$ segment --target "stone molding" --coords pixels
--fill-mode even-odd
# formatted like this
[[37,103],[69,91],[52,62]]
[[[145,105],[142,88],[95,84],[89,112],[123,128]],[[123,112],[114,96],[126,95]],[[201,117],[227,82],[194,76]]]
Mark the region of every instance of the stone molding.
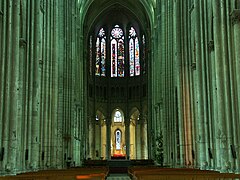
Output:
[[232,23],[233,25],[239,23],[240,23],[240,9],[235,9],[231,12],[230,16],[231,16]]
[[192,62],[191,67],[192,70],[196,70],[196,62]]
[[215,51],[214,50],[214,41],[212,40],[211,39],[208,43],[208,48],[209,52]]
[[27,45],[27,41],[23,38],[20,38],[19,42],[21,47],[25,47]]

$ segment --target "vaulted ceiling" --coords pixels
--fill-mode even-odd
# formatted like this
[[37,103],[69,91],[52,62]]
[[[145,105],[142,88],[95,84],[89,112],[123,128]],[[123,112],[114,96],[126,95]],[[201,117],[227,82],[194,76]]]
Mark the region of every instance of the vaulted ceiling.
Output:
[[80,6],[80,10],[83,18],[84,24],[84,34],[88,34],[93,27],[100,26],[105,23],[117,22],[120,21],[124,23],[124,21],[129,20],[133,24],[135,23],[139,25],[142,30],[149,31],[153,27],[153,23],[155,2],[147,0],[115,0],[79,0]]

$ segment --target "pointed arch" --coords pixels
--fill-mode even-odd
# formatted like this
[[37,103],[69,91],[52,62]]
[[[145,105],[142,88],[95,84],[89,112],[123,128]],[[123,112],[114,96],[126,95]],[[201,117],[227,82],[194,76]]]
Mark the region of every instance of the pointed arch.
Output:
[[102,28],[100,28],[100,29],[97,36],[96,41],[96,52],[95,71],[95,75],[98,76],[106,76],[106,58],[106,37],[105,30]]

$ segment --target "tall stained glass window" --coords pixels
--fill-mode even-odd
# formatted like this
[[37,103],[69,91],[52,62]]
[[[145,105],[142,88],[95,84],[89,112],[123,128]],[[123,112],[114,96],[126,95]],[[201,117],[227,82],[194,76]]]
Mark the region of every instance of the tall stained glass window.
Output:
[[106,76],[106,36],[105,32],[103,28],[101,28],[98,33],[98,35],[96,41],[96,61],[95,65],[96,65],[95,71],[95,75],[100,76]]
[[143,72],[143,74],[146,74],[146,46],[145,37],[143,34],[142,39],[142,52],[143,50],[142,55],[142,62],[143,68],[142,66]]
[[[135,28],[131,27],[127,33],[124,33],[123,29],[119,25],[115,25],[109,32],[111,34],[106,34],[106,32],[102,27],[98,32],[95,41],[96,44],[93,43],[94,36],[90,36],[90,74],[94,74],[94,67],[95,69],[95,75],[104,77],[107,76],[106,69],[109,69],[109,74],[111,74],[111,77],[126,77],[125,72],[128,71],[130,77],[135,76],[139,76],[141,73],[145,74],[146,70],[145,66],[146,56],[145,52],[146,50],[145,39],[144,34],[142,37],[138,36]],[[129,54],[128,64],[125,68],[125,49],[126,47]],[[140,51],[141,53],[141,64],[140,61]],[[109,59],[109,63],[106,62],[106,59]],[[95,51],[95,56],[94,58],[93,51]],[[126,42],[125,37],[128,37]],[[140,47],[140,41],[141,43],[141,50]],[[110,39],[106,39],[107,36]],[[95,58],[95,64],[93,63]],[[95,49],[94,48],[95,45]]]
[[116,132],[116,150],[121,150],[121,132],[122,131],[118,130]]
[[129,31],[129,68],[130,76],[136,76],[140,75],[140,66],[139,49],[140,51],[139,44],[139,40],[136,33],[135,29],[132,26]]
[[89,74],[92,75],[92,36],[90,36],[89,43],[89,61],[90,65],[89,66]]
[[124,77],[124,37],[123,30],[117,25],[115,25],[111,32],[111,69],[111,77]]

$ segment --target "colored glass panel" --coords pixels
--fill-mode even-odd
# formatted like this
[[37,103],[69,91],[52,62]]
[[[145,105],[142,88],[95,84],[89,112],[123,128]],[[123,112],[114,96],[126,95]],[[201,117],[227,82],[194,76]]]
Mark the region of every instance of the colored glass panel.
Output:
[[143,44],[142,51],[143,49],[142,56],[142,64],[143,68],[142,66],[143,71],[142,69],[144,75],[146,72],[146,46],[145,41],[145,37],[143,34],[142,41],[142,46]]
[[99,31],[99,35],[98,33],[99,37],[104,37],[105,36],[105,32],[103,28],[102,27]]
[[120,29],[118,25],[116,25],[115,28],[112,29],[111,34],[113,38],[121,38],[123,36],[123,32],[121,28]]
[[122,122],[122,115],[120,111],[118,109],[115,113],[114,118],[114,122]]
[[96,42],[96,60],[95,67],[96,65],[95,71],[95,75],[100,76],[106,76],[106,42],[105,38],[106,40],[105,32],[103,28],[101,28],[98,33],[98,36]]
[[120,77],[124,77],[124,43],[122,39],[120,41],[119,39],[118,46],[118,76]]
[[101,39],[97,38],[96,43],[96,62],[95,65],[96,63],[95,75],[100,76],[100,40]]
[[132,38],[131,38],[129,42],[129,58],[130,60],[129,59],[130,76],[134,76],[134,42]]
[[92,36],[90,36],[89,43],[89,74],[92,75]]
[[136,76],[140,75],[140,67],[139,52],[139,42],[137,37],[135,40],[135,74]]
[[111,42],[111,77],[117,77],[117,52],[116,50],[117,46],[117,42],[114,38]]
[[135,37],[136,36],[136,32],[134,28],[132,26],[129,31],[130,38],[131,37]]
[[101,76],[106,76],[106,68],[105,64],[106,56],[106,42],[104,38],[102,38],[101,45]]

